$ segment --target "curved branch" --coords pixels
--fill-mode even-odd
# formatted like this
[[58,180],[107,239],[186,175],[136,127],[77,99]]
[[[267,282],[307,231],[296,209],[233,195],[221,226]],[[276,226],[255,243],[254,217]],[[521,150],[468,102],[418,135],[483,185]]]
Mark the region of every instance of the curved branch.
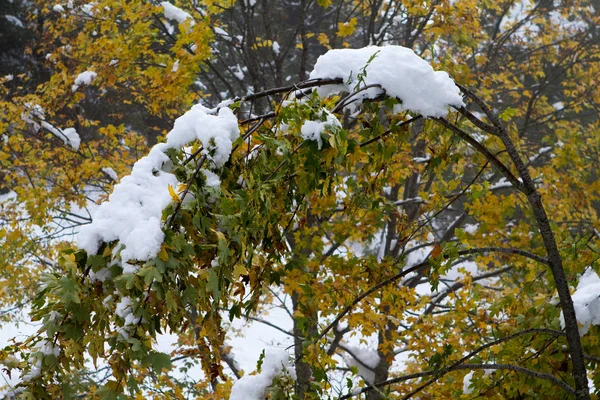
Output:
[[520,255],[546,265],[550,264],[547,259],[530,252],[523,250],[514,248],[494,247],[486,247],[484,248],[477,248],[462,250],[458,252],[458,255],[466,255],[484,253],[495,252]]
[[525,190],[523,183],[517,179],[513,173],[492,153],[485,147],[463,130],[452,124],[443,118],[433,118],[433,120],[450,130],[455,134],[460,137],[482,154],[495,166],[500,170],[503,174],[519,191],[524,192]]
[[[563,265],[563,260],[540,194],[537,189],[526,164],[521,157],[517,148],[505,127],[483,100],[469,90],[459,85],[462,91],[480,107],[497,129],[497,135],[502,141],[510,158],[520,177],[517,187],[526,195],[546,250],[549,268],[551,270],[562,308],[565,322],[565,330],[573,367],[572,375],[575,381],[577,399],[586,400],[590,399],[587,374],[579,331],[577,318],[570,291],[567,277]],[[515,177],[508,170],[509,175],[503,170],[505,176],[514,184]],[[462,131],[446,122],[458,135]],[[485,147],[480,151],[488,158]]]
[[336,317],[314,340],[315,343],[325,336],[333,327],[337,325],[339,321],[353,309],[360,301],[384,287],[393,283],[399,279],[413,272],[416,272],[429,266],[429,261],[427,260],[412,267],[408,268],[397,274],[385,280],[374,286],[354,299],[351,304],[345,307]]
[[485,344],[472,351],[448,367],[434,371],[430,371],[407,375],[395,378],[366,387],[360,391],[342,397],[338,400],[348,399],[354,396],[407,380],[434,375],[434,377],[404,397],[403,399],[407,399],[421,391],[436,381],[441,377],[447,373],[455,370],[466,369],[507,369],[519,372],[542,379],[549,380],[560,386],[568,392],[574,394],[575,390],[571,387],[550,374],[537,372],[526,368],[509,364],[462,364],[467,360],[475,355],[488,348],[520,336],[533,333],[546,333],[556,336],[565,334],[560,331],[543,328],[533,328],[524,330],[494,341]]

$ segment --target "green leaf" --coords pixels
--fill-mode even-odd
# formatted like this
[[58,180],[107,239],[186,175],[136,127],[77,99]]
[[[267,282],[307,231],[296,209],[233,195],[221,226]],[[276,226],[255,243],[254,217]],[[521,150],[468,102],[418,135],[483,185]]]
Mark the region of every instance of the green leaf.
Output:
[[172,291],[167,291],[166,296],[165,294],[165,299],[168,311],[172,312],[176,311],[178,307],[176,297],[173,293]]
[[60,288],[59,291],[59,295],[65,304],[72,303],[70,302],[79,304],[80,302],[79,293],[79,289],[76,282],[69,277],[65,276],[60,279],[58,283]]
[[162,282],[162,276],[156,267],[149,265],[151,266],[145,266],[140,269],[137,274],[139,276],[143,277],[146,285],[150,285],[153,281],[160,282],[158,283]]
[[257,362],[257,372],[260,373],[261,373],[261,368],[264,361],[265,355],[265,350],[263,349],[261,353]]
[[148,360],[151,366],[157,374],[163,371],[163,369],[170,370],[171,368],[171,359],[169,355],[164,353],[157,352],[153,352],[148,355]]
[[498,117],[504,121],[508,121],[509,120],[516,115],[517,111],[517,110],[511,107],[507,107]]

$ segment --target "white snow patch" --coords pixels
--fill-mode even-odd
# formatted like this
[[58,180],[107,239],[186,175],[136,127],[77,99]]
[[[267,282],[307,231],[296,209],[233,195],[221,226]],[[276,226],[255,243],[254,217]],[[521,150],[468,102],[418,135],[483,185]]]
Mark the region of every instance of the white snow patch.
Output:
[[167,19],[174,20],[180,24],[184,23],[188,18],[190,21],[189,23],[192,27],[195,23],[195,22],[190,14],[168,2],[165,1],[160,3],[164,10],[164,14]]
[[179,68],[179,61],[181,60],[177,59],[174,63],[172,67],[171,72],[177,72]]
[[205,169],[201,169],[201,171],[204,175],[206,178],[206,185],[213,188],[217,188],[219,187],[221,182],[219,176],[213,172],[209,170]]
[[273,41],[272,46],[273,52],[277,55],[281,54],[280,53],[280,46],[278,42],[277,41]]
[[157,255],[164,238],[161,220],[163,211],[172,201],[168,187],[176,188],[179,183],[174,175],[167,170],[171,162],[165,153],[169,148],[180,148],[197,139],[202,142],[207,159],[219,169],[228,160],[232,149],[232,143],[239,135],[237,119],[230,108],[221,108],[219,111],[208,109],[198,104],[176,120],[173,128],[167,136],[167,142],[154,145],[149,154],[136,162],[130,175],[123,177],[113,190],[107,202],[101,204],[93,217],[93,222],[81,228],[77,241],[79,247],[90,254],[96,254],[103,242],[120,241],[117,249],[123,246],[120,256],[122,261],[135,260],[147,261]]
[[470,235],[474,235],[477,231],[479,226],[477,225],[479,224],[465,224],[464,229],[465,232]]
[[215,34],[222,36],[228,37],[230,36],[228,32],[227,32],[223,29],[219,27],[216,27],[214,28]]
[[82,85],[90,85],[97,76],[97,73],[93,71],[88,70],[81,73],[77,76],[72,87],[72,91],[74,92],[78,90],[78,88]]
[[[590,266],[581,276],[576,290],[572,297],[579,327],[579,333],[581,337],[588,332],[591,325],[600,325],[600,278]],[[560,320],[561,328],[565,329],[564,317],[561,310]]]
[[431,160],[431,157],[432,156],[428,155],[424,157],[414,157],[413,160],[414,162],[419,163],[425,163]]
[[0,205],[5,202],[11,201],[15,201],[17,198],[17,193],[11,190],[10,191],[4,194],[0,194]]
[[60,129],[55,127],[49,123],[45,121],[41,121],[41,126],[63,141],[67,145],[71,147],[77,151],[80,146],[81,140],[75,128],[70,128]]
[[116,172],[112,168],[108,167],[104,167],[101,169],[103,173],[104,173],[109,177],[115,182],[118,182],[118,176]]
[[[442,71],[434,71],[430,65],[411,50],[401,46],[388,46],[382,47],[373,46],[360,49],[337,49],[329,51],[318,59],[313,70],[310,75],[311,79],[343,78],[344,84],[338,85],[327,85],[317,89],[320,96],[326,96],[334,92],[343,91],[351,92],[360,85],[380,85],[388,95],[396,97],[402,101],[402,109],[420,113],[424,116],[442,117],[447,115],[449,105],[460,106],[464,105],[460,91],[448,74]],[[370,96],[377,95],[381,92],[374,92]],[[367,74],[360,74],[366,68]],[[370,57],[374,57],[368,65]],[[358,79],[362,76],[362,82]]]
[[59,4],[55,4],[52,9],[56,12],[63,13],[65,12],[65,10],[63,6]]
[[274,378],[286,372],[295,380],[295,371],[290,360],[289,354],[284,350],[270,349],[266,351],[264,360],[261,368],[261,372],[255,375],[244,375],[242,378],[235,382],[232,388],[229,400],[261,400],[265,399],[266,391],[272,384]]
[[323,143],[321,134],[325,131],[326,128],[341,128],[341,124],[337,118],[332,114],[326,110],[322,110],[326,115],[326,120],[324,121],[316,120],[318,121],[307,121],[302,125],[301,130],[301,135],[304,140],[311,140],[316,141],[319,149],[321,149]]
[[9,22],[18,27],[23,28],[24,26],[20,19],[12,15],[5,15],[5,17]]

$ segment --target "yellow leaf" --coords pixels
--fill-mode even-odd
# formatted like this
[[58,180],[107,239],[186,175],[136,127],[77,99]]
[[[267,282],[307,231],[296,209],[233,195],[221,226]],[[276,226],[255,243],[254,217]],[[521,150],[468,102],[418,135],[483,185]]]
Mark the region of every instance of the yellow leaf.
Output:
[[235,265],[233,271],[233,275],[234,279],[238,279],[241,275],[247,275],[247,271],[243,264],[238,263],[238,264]]
[[180,199],[174,188],[170,185],[168,185],[168,187],[169,193],[171,197],[174,202],[179,202],[180,200]]
[[317,38],[317,39],[321,45],[325,46],[326,48],[331,49],[331,47],[329,43],[329,39],[327,35],[324,33],[320,33]]
[[158,254],[159,259],[165,262],[169,261],[168,260],[168,254],[166,250],[165,246],[161,246],[161,249],[159,253]]
[[357,22],[357,18],[351,18],[350,21],[342,23],[338,23],[338,30],[337,35],[340,37],[345,37],[349,36],[353,34],[356,28]]

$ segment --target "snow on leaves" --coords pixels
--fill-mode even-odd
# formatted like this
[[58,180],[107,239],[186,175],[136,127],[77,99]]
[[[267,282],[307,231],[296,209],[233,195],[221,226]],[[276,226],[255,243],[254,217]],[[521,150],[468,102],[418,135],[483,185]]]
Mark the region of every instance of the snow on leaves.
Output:
[[410,110],[426,116],[441,117],[447,114],[449,106],[460,106],[464,105],[462,97],[458,88],[448,74],[442,71],[434,71],[431,65],[418,56],[410,49],[400,46],[390,46],[380,47],[373,46],[360,49],[338,49],[329,51],[318,59],[313,70],[310,75],[311,79],[341,78],[345,81],[343,85],[332,85],[319,88],[318,93],[323,97],[339,91],[351,92],[364,87],[372,87],[363,94],[367,98],[374,98],[381,94],[382,89],[388,95],[400,99],[402,103],[398,110]]
[[[229,158],[232,148],[232,143],[239,135],[237,120],[230,108],[222,108],[218,111],[209,109],[197,104],[185,114],[176,120],[173,128],[167,137],[167,142],[155,145],[148,155],[136,162],[130,175],[123,177],[115,187],[107,202],[103,203],[96,213],[92,223],[82,228],[78,237],[78,246],[91,254],[96,254],[102,243],[108,243],[117,240],[123,248],[120,254],[122,261],[135,260],[146,261],[158,255],[164,236],[161,219],[163,211],[173,200],[169,192],[169,187],[177,187],[179,183],[175,175],[169,172],[171,161],[165,153],[170,149],[179,149],[194,140],[201,140],[206,157],[210,159],[214,167],[220,168]],[[217,181],[211,174],[210,185],[214,187]]]

